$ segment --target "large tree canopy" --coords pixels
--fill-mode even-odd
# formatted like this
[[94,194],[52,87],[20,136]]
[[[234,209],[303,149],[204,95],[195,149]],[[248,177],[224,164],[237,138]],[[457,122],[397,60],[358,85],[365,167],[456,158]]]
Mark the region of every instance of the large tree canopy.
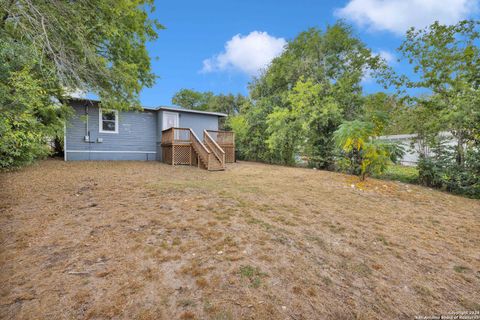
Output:
[[248,134],[247,138],[237,135],[244,145],[242,152],[247,158],[291,164],[299,152],[307,156],[311,164],[323,168],[331,167],[333,163],[333,133],[343,119],[352,120],[362,111],[363,99],[361,82],[366,77],[373,77],[387,70],[386,64],[379,56],[372,53],[353,33],[352,29],[343,23],[339,22],[323,31],[313,28],[301,33],[287,45],[283,54],[273,60],[269,67],[256,79],[250,85],[251,106],[244,107],[241,120],[233,119],[231,124],[245,126],[249,129],[234,128]]
[[173,104],[189,109],[205,111],[221,112],[230,115],[234,115],[238,113],[242,104],[246,101],[245,97],[239,94],[238,95],[228,94],[215,94],[209,91],[205,92],[196,91],[191,89],[181,89],[173,96],[172,101]]
[[155,20],[150,20],[146,10],[153,10],[153,0],[90,0],[68,1],[57,0],[49,1],[21,0],[3,0],[0,12],[1,41],[14,41],[24,48],[31,48],[39,75],[46,80],[54,79],[62,86],[98,94],[104,103],[110,103],[115,107],[127,107],[138,104],[138,95],[143,86],[151,86],[154,82],[154,76],[150,69],[150,60],[145,45],[147,41],[157,39],[156,28],[162,28]]
[[156,21],[148,18],[148,11],[153,10],[153,0],[79,0],[75,1],[1,0],[0,8],[0,167],[10,167],[30,161],[45,152],[45,141],[60,135],[65,117],[68,115],[68,108],[59,104],[67,91],[76,90],[93,93],[99,96],[103,104],[111,108],[124,109],[139,107],[139,93],[143,87],[153,85],[155,77],[150,68],[150,59],[145,45],[147,41],[157,39],[156,30],[162,26]]
[[385,65],[379,55],[374,55],[366,45],[354,35],[352,29],[344,23],[339,22],[329,27],[323,33],[320,29],[312,28],[299,34],[296,38],[289,42],[283,54],[272,61],[270,65],[261,76],[250,84],[250,91],[252,98],[256,100],[268,97],[272,98],[276,104],[284,104],[285,100],[280,100],[284,93],[293,88],[300,78],[310,79],[315,83],[321,84],[325,90],[330,90],[337,98],[349,115],[353,116],[360,106],[359,96],[362,92],[361,82],[363,78],[369,75],[374,75],[385,69]]
[[[427,94],[406,96],[411,103],[409,122],[422,143],[434,150],[433,155],[423,154],[419,167],[421,176],[426,184],[445,188],[452,191],[480,197],[480,49],[478,45],[480,38],[480,22],[466,20],[450,26],[435,23],[424,29],[412,29],[408,31],[405,39],[399,50],[412,66],[415,73],[413,77],[400,77],[399,86],[406,89],[413,88],[425,90]],[[455,138],[450,141],[453,147],[443,144],[446,135],[439,133],[447,131]]]
[[463,145],[479,140],[480,130],[480,108],[478,104],[480,97],[480,49],[477,44],[480,39],[480,21],[463,21],[455,25],[447,26],[436,23],[427,28],[418,30],[412,29],[407,32],[406,38],[399,50],[412,66],[417,77],[403,77],[400,84],[407,88],[419,88],[428,90],[430,94],[419,96],[409,96],[417,105],[418,109],[425,109],[430,116],[428,121],[423,121],[416,127],[417,131],[430,132],[435,135],[440,131],[450,131],[458,140],[457,157],[460,165],[463,161]]

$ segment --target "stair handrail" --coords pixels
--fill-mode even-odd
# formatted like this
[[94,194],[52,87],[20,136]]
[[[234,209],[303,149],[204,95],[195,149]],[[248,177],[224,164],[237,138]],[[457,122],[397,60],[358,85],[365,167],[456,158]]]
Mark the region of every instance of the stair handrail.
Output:
[[[191,134],[190,135],[192,145],[195,149],[199,149],[201,150],[196,150],[200,157],[202,157],[208,169],[210,155],[211,153],[199,139],[195,133],[190,127],[189,129]],[[200,149],[198,146],[199,144],[201,147]],[[201,151],[203,151],[203,155],[202,153]]]
[[217,139],[214,139],[218,144],[223,145],[235,145],[235,134],[233,131],[217,130],[208,130],[206,131],[210,133],[214,133]]
[[224,166],[225,164],[225,152],[218,144],[210,135],[207,131],[208,130],[204,130],[204,141],[208,144],[213,144],[214,147],[212,148],[211,146],[211,149],[216,158],[220,161],[221,165]]

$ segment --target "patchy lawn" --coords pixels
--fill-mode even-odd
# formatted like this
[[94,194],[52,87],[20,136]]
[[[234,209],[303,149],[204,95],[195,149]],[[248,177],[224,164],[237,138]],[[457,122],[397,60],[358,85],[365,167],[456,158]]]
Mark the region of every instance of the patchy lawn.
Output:
[[357,184],[355,178],[336,173],[242,162],[229,166],[226,172],[209,172],[190,167],[173,167],[154,162],[68,162],[49,160],[16,172],[0,174],[0,319],[17,319],[239,319],[348,319],[399,318],[412,319],[414,315],[427,315],[480,309],[480,202],[412,185],[371,179],[365,183]]
[[389,165],[383,173],[376,176],[376,178],[388,180],[398,181],[408,183],[418,183],[419,177],[419,173],[417,168],[413,166],[396,165],[395,164]]

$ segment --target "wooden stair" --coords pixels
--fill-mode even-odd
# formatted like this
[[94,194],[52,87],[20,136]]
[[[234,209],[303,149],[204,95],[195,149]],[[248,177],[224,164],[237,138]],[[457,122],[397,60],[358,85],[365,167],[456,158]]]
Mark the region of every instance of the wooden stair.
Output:
[[171,128],[166,130],[162,131],[162,147],[163,161],[173,165],[196,165],[201,168],[211,171],[218,171],[225,170],[225,152],[205,129],[202,142],[191,128]]

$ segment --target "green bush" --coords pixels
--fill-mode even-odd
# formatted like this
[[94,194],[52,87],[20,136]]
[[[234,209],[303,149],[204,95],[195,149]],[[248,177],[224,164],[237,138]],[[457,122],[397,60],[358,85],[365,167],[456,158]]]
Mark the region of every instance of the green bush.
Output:
[[340,125],[338,129],[334,134],[335,141],[339,149],[339,157],[337,161],[338,168],[343,171],[360,176],[363,181],[369,175],[379,175],[384,172],[389,164],[401,154],[401,150],[396,144],[375,139],[374,133],[375,125],[370,122],[356,120],[352,121],[346,121]]
[[422,157],[418,163],[419,177],[419,182],[424,185],[440,189],[474,198],[480,198],[480,152],[478,148],[472,147],[466,149],[464,163],[459,164],[456,160],[454,150],[450,147],[446,147],[441,144],[434,149],[435,156],[428,158]]
[[9,168],[13,168],[28,164],[34,161],[34,160],[48,155],[50,151],[42,133],[31,130],[31,126],[28,122],[18,121],[14,123],[8,119],[0,117],[0,134],[1,138],[0,145],[0,170],[4,170]]

